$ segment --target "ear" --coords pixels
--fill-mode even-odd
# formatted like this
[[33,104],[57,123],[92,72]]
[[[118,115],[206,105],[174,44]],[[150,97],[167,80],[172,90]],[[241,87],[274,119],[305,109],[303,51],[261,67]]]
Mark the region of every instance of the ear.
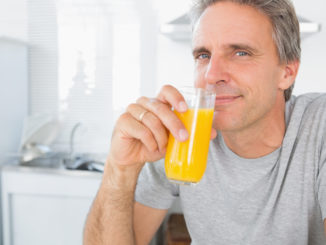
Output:
[[294,82],[297,75],[300,63],[297,59],[296,61],[292,61],[289,63],[284,65],[282,69],[283,70],[282,73],[283,73],[281,79],[279,83],[279,89],[284,90],[288,89]]

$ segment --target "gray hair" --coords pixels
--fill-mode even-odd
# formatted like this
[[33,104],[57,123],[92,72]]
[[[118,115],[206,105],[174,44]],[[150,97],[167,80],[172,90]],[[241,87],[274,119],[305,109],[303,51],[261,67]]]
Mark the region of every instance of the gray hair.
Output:
[[[246,5],[253,7],[265,15],[270,19],[273,29],[272,36],[278,51],[279,60],[281,64],[287,64],[293,61],[300,61],[301,52],[299,23],[292,2],[289,0],[197,0],[190,12],[190,17],[192,21],[192,25],[193,27],[207,7],[216,3],[226,1]],[[289,100],[291,96],[294,85],[294,82],[292,86],[285,90],[284,93],[285,101]]]

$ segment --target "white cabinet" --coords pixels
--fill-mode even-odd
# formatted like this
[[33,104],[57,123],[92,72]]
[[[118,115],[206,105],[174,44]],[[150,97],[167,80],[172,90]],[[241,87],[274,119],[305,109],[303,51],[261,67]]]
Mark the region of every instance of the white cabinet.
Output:
[[72,171],[61,169],[46,169],[23,167],[7,167],[2,167],[2,203],[3,231],[4,245],[78,245],[82,244],[82,239],[83,227],[90,207],[99,187],[101,179],[101,174],[92,172],[80,171]]

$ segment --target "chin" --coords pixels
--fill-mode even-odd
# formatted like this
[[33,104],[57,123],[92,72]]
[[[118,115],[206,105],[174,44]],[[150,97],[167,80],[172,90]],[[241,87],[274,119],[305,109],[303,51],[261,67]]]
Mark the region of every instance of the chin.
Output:
[[214,113],[213,128],[214,128],[219,131],[233,131],[238,129],[242,127],[241,126],[238,119],[239,117],[232,116],[228,114],[229,115],[224,115],[221,113],[216,113],[215,115]]
[[218,121],[214,121],[213,126],[213,128],[217,130],[218,131],[233,131],[238,130],[236,129],[240,127],[236,127],[238,126],[234,125],[234,122],[229,122],[225,120],[216,120]]

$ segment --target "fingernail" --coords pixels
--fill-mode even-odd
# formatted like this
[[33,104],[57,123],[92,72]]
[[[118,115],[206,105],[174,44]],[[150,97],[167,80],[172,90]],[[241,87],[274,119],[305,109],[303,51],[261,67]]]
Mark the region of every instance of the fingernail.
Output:
[[181,141],[185,141],[188,137],[188,133],[187,130],[183,129],[182,129],[180,130],[179,131],[179,137]]
[[183,101],[179,102],[179,104],[178,109],[182,112],[188,111],[187,110],[187,104]]

